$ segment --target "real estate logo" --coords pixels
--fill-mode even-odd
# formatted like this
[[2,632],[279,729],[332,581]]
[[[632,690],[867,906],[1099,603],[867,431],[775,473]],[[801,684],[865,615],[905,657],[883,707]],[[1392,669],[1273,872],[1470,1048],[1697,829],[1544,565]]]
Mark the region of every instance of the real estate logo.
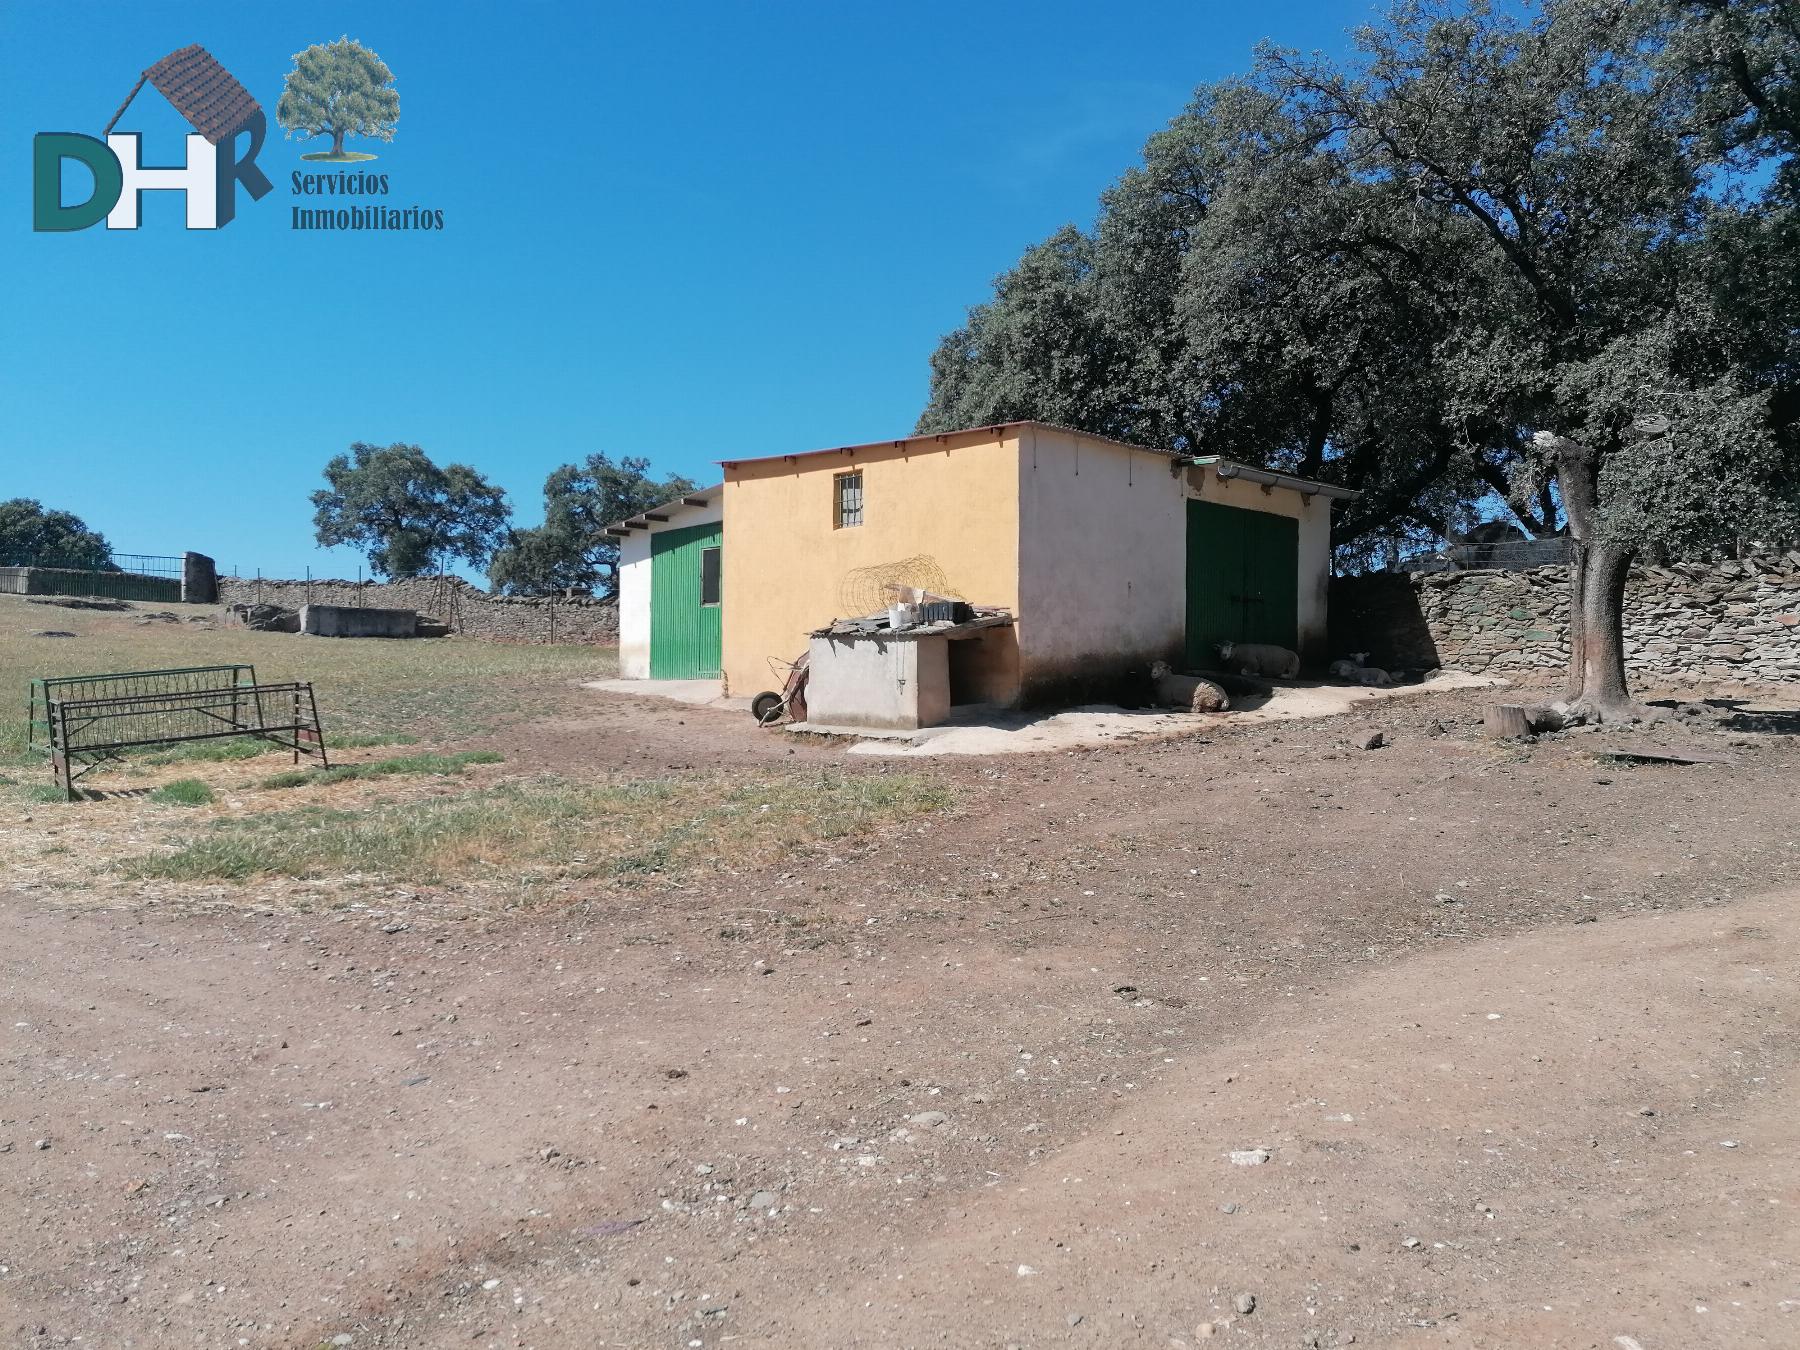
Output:
[[[99,138],[76,132],[37,133],[33,146],[33,226],[36,231],[79,231],[105,220],[108,230],[138,229],[143,191],[179,191],[185,194],[186,226],[189,230],[216,229],[230,223],[236,216],[236,190],[240,183],[254,201],[271,192],[273,184],[254,162],[266,136],[266,118],[258,102],[201,46],[194,44],[169,54],[144,71]],[[186,138],[186,160],[180,168],[144,164],[141,134],[113,130],[147,81],[194,127]],[[85,165],[92,175],[92,192],[85,201],[68,206],[62,203],[63,165],[70,160]],[[239,158],[236,138],[248,131],[248,150]]]
[[[259,103],[203,48],[196,43],[172,53],[145,70],[99,138],[78,132],[39,132],[33,144],[33,228],[38,231],[70,232],[88,229],[104,220],[108,230],[134,230],[140,225],[142,193],[149,191],[183,192],[188,230],[217,229],[235,219],[239,185],[258,201],[274,186],[255,161],[266,136],[267,120]],[[308,201],[291,206],[290,229],[297,231],[430,231],[444,228],[442,209],[389,204],[390,175],[342,168],[375,160],[374,153],[345,148],[345,138],[392,141],[401,110],[392,72],[378,55],[346,36],[295,54],[275,114],[289,137],[328,139],[330,148],[301,154],[303,161],[336,168],[291,174],[291,195]],[[141,134],[114,130],[145,83],[151,84],[194,129],[186,138],[186,164],[176,167],[145,165]],[[93,180],[85,201],[64,203],[64,169],[71,162],[86,167]],[[238,141],[249,135],[241,157]]]

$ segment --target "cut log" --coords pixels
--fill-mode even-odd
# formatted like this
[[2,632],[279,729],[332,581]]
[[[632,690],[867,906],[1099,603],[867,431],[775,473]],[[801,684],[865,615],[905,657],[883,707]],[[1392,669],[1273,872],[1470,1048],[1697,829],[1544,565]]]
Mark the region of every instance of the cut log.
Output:
[[1522,705],[1512,704],[1488,704],[1484,710],[1484,732],[1487,737],[1495,739],[1514,739],[1531,737],[1534,733],[1529,709]]

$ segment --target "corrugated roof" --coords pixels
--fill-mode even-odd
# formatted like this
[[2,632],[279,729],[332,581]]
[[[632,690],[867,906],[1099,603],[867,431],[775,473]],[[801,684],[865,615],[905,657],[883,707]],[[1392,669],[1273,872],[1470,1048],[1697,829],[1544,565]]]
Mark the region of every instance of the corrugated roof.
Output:
[[215,145],[240,130],[251,117],[262,110],[250,93],[199,44],[192,44],[167,55],[143,72],[139,87],[146,79],[202,136]]
[[1310,493],[1320,493],[1337,499],[1360,495],[1351,490],[1215,456],[1203,456],[1127,442],[1062,425],[1027,419],[938,433],[921,434],[895,439],[782,454],[718,461],[727,470],[740,465],[799,459],[817,456],[853,454],[860,451],[904,446],[921,442],[942,442],[958,437],[983,433],[994,434],[1025,428],[1040,428],[1060,432],[1109,445],[1166,458],[1223,469],[1223,477],[1241,476]]
[[1022,428],[1043,428],[1080,436],[1086,439],[1167,458],[1184,457],[1173,451],[1131,443],[1066,426],[1029,419],[1025,419],[936,433],[917,434],[900,438],[780,454],[718,461],[723,467],[730,468],[740,464],[790,460],[812,456],[854,453],[858,451],[902,446],[922,442],[943,442],[952,438],[982,433],[996,434]]
[[604,532],[621,535],[629,528],[648,528],[652,522],[647,518],[652,515],[659,515],[698,505],[710,505],[712,497],[722,491],[723,483],[707,488],[696,489],[666,503],[653,507],[647,512],[607,525]]

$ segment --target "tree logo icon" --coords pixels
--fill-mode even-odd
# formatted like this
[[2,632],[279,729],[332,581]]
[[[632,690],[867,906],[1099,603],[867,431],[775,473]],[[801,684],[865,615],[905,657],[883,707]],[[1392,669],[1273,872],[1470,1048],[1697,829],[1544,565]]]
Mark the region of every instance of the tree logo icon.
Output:
[[399,116],[399,99],[389,67],[373,52],[346,36],[334,42],[314,45],[294,56],[294,69],[287,74],[276,112],[277,120],[290,137],[330,136],[331,150],[304,153],[303,160],[337,163],[358,162],[376,159],[373,153],[344,150],[346,136],[392,141]]

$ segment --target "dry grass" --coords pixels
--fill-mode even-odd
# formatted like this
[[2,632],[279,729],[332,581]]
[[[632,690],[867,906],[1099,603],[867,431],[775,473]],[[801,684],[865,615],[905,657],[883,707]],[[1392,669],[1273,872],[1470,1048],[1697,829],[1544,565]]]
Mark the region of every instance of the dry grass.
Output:
[[266,789],[281,789],[317,785],[326,785],[363,779],[410,775],[451,776],[461,774],[468,766],[503,762],[503,755],[490,751],[465,751],[445,754],[432,753],[333,766],[327,769],[300,769],[282,772],[263,779],[260,785]]
[[[617,673],[616,650],[610,647],[505,645],[460,639],[401,641],[330,640],[186,623],[136,623],[141,611],[161,608],[185,618],[219,614],[217,607],[172,605],[115,613],[30,604],[22,597],[0,596],[0,700],[0,758],[0,764],[37,762],[26,754],[26,688],[33,677],[241,662],[252,663],[263,681],[312,680],[330,745],[347,736],[391,736],[398,730],[434,742],[481,734],[540,713],[559,686],[572,680],[605,678]],[[73,638],[33,638],[39,629],[74,632]],[[196,750],[191,757],[216,757]]]
[[[0,720],[0,758],[39,766],[0,783],[0,801],[16,804],[25,818],[0,857],[36,882],[82,893],[218,895],[221,890],[265,898],[296,887],[365,892],[373,884],[448,883],[486,897],[537,898],[566,883],[628,885],[749,869],[947,807],[950,790],[925,778],[875,772],[699,774],[599,784],[545,778],[506,781],[476,768],[500,760],[492,751],[457,751],[457,740],[557,712],[570,684],[616,673],[616,653],[611,648],[506,646],[459,640],[337,641],[186,624],[137,624],[134,614],[67,610],[0,596],[0,690],[16,690],[15,710]],[[225,663],[254,662],[259,678],[313,680],[331,749],[418,740],[427,751],[394,757],[356,756],[330,771],[278,772],[258,741],[203,742],[133,757],[124,770],[137,784],[132,794],[82,803],[79,818],[37,806],[42,758],[24,757],[26,684],[33,676]],[[74,639],[30,638],[33,629],[67,629]],[[205,767],[206,784],[177,778]],[[72,825],[81,832],[78,850],[63,838]]]
[[217,820],[199,837],[168,852],[126,861],[122,873],[133,879],[248,882],[271,875],[311,879],[350,875],[417,880],[536,883],[573,878],[629,881],[740,868],[949,806],[949,789],[922,778],[891,773],[782,774],[754,782],[718,775],[658,779],[625,785],[589,786],[551,780],[506,784],[450,796],[379,805],[357,811],[310,807]]

